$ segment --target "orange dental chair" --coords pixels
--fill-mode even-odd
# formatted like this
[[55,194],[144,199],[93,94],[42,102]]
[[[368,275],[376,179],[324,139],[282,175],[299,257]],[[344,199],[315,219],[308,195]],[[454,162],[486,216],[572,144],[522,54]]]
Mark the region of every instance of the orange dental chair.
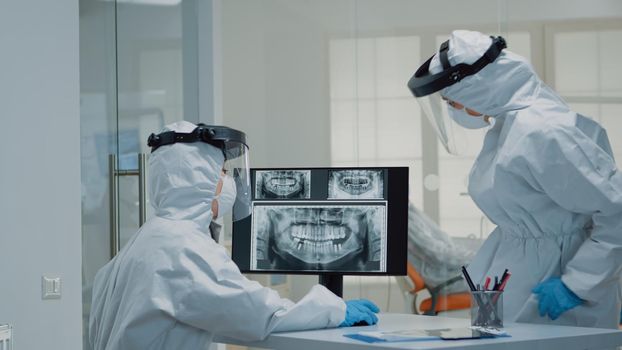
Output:
[[[441,294],[440,291],[446,286],[461,280],[463,276],[456,276],[433,288],[427,286],[422,277],[409,261],[407,264],[407,277],[398,277],[398,283],[403,292],[412,297],[411,310],[414,314],[435,315],[440,312],[465,309],[470,309],[471,301],[469,292],[464,292],[448,294]],[[418,294],[426,288],[431,297],[425,299],[418,304],[417,299]]]

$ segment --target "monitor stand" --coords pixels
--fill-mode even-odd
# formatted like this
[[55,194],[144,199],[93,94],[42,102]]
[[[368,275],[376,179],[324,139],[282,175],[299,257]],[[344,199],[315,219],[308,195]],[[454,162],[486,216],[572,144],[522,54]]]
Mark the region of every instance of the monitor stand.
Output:
[[339,297],[343,298],[343,275],[339,274],[319,274],[319,283],[324,286],[332,292]]

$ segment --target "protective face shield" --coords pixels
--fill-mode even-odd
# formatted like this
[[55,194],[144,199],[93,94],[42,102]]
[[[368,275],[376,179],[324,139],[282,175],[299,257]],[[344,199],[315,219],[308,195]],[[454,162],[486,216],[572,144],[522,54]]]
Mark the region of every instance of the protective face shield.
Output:
[[430,65],[436,55],[432,56],[420,67],[409,81],[408,86],[422,108],[425,115],[431,122],[435,129],[440,140],[449,153],[458,154],[465,146],[458,143],[469,138],[463,134],[464,128],[473,129],[484,127],[488,125],[483,117],[470,115],[465,107],[459,108],[452,107],[453,102],[440,94],[444,89],[459,82],[464,78],[475,74],[497,58],[503,49],[507,47],[504,38],[500,37],[490,37],[492,42],[485,53],[472,64],[462,63],[451,66],[448,58],[449,40],[441,44],[437,58],[442,66],[442,70],[437,73],[432,73]]
[[[198,124],[196,128],[190,133],[180,133],[173,131],[169,131],[158,134],[151,134],[148,140],[148,144],[152,149],[152,153],[162,146],[173,144],[179,142],[185,143],[200,142],[205,142],[222,150],[225,161],[223,167],[223,171],[230,180],[223,179],[223,188],[221,194],[225,192],[234,197],[232,208],[232,217],[234,222],[249,217],[251,208],[250,203],[251,195],[250,172],[248,158],[248,147],[246,143],[246,137],[243,132],[223,126],[214,126],[202,124]],[[227,203],[223,203],[223,209],[230,205]],[[219,216],[223,217],[224,213],[219,212]],[[228,197],[225,201],[232,201]],[[219,201],[219,211],[220,207],[221,203]]]
[[222,180],[223,182],[221,191],[219,195],[215,199],[218,203],[218,218],[222,218],[227,214],[233,209],[237,194],[236,184],[233,178],[229,175],[225,175]]

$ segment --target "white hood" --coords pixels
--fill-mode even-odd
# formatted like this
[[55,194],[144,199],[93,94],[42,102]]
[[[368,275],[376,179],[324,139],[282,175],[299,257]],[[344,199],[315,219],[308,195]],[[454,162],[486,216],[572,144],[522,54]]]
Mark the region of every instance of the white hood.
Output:
[[[538,96],[541,89],[544,85],[538,77],[529,62],[524,58],[508,50],[504,49],[494,62],[487,65],[477,73],[467,77],[457,83],[442,90],[440,94],[484,115],[497,116],[513,110],[522,109],[531,105]],[[452,67],[460,63],[472,64],[481,57],[488,49],[493,41],[490,37],[479,32],[462,30],[452,31],[449,41],[448,59]],[[430,63],[429,71],[433,74],[440,72],[442,67],[437,53]],[[551,97],[552,90],[545,93]],[[512,47],[510,42],[507,47]]]
[[[191,143],[177,143],[160,147],[149,157],[148,187],[150,199],[155,211],[156,216],[172,220],[190,220],[196,223],[202,231],[207,232],[212,218],[211,206],[224,161],[224,156],[221,150],[204,142],[195,142]],[[162,131],[191,132],[196,128],[195,124],[185,121],[180,121],[166,126]]]

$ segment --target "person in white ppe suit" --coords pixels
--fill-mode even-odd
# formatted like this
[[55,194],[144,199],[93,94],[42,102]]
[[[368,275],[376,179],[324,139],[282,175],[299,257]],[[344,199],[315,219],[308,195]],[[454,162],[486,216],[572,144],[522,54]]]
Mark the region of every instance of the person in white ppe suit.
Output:
[[[248,216],[250,185],[246,163],[245,135],[239,131],[223,127],[196,125],[183,121],[168,125],[163,133],[150,136],[151,156],[149,160],[149,194],[156,214],[146,222],[113,259],[98,272],[95,279],[88,337],[93,349],[204,349],[218,336],[250,341],[265,338],[270,332],[342,326],[348,326],[360,321],[372,324],[377,321],[375,314],[378,310],[371,302],[363,300],[345,302],[318,284],[297,303],[280,297],[277,292],[245,278],[229,257],[225,249],[211,238],[209,227],[216,213],[222,215],[231,210],[234,220]],[[221,193],[217,196],[217,187],[221,187]]]
[[497,227],[481,247],[468,269],[475,283],[483,283],[486,276],[501,275],[505,268],[512,273],[504,292],[504,315],[507,322],[527,322],[609,328],[618,328],[621,302],[620,276],[622,265],[622,176],[616,166],[605,130],[596,122],[572,111],[562,99],[539,79],[530,64],[522,57],[505,49],[506,44],[502,37],[492,37],[476,32],[459,30],[453,32],[449,40],[442,44],[438,52],[422,65],[408,83],[409,88],[418,99],[448,151],[455,153],[460,147],[454,133],[459,131],[453,123],[465,128],[488,128],[482,148],[469,175],[469,194],[477,205]]
[[[457,243],[430,218],[412,203],[408,204],[408,246],[407,255],[408,261],[422,278],[426,288],[430,295],[431,307],[425,311],[425,315],[436,315],[437,305],[443,296],[458,293],[467,292],[469,289],[462,277],[461,267],[469,263],[473,258],[475,251]],[[408,277],[395,279],[404,293],[410,293],[414,286],[412,280]],[[410,310],[415,313],[420,313],[417,292],[409,302]]]
[[441,295],[468,291],[468,287],[462,277],[461,267],[469,263],[474,255],[474,250],[458,244],[430,218],[416,207],[413,203],[409,203],[408,214],[408,260],[423,278],[427,286],[433,292]]

